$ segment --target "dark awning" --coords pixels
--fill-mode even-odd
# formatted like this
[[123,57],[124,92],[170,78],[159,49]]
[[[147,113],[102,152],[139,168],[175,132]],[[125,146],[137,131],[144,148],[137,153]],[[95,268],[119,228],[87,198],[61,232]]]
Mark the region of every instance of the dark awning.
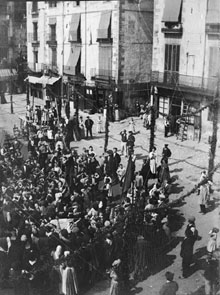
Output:
[[181,6],[182,0],[165,0],[165,5],[164,12],[162,20],[162,22],[179,22],[179,18],[181,11]]
[[106,11],[101,13],[101,17],[98,30],[97,31],[97,39],[104,39],[108,38],[108,31],[110,23],[111,15],[111,11]]
[[17,73],[15,69],[0,69],[0,81],[8,81],[8,80],[17,78]]
[[220,22],[220,4],[219,0],[210,0],[212,1],[208,1],[208,10],[207,14],[206,23],[208,23],[219,24]]
[[72,17],[70,25],[69,36],[69,41],[77,41],[77,33],[80,21],[80,16],[82,15],[78,14],[73,14]]
[[64,73],[67,75],[75,75],[75,68],[79,59],[81,51],[81,47],[77,46],[73,48],[70,51],[70,53],[69,58],[67,63],[64,67]]

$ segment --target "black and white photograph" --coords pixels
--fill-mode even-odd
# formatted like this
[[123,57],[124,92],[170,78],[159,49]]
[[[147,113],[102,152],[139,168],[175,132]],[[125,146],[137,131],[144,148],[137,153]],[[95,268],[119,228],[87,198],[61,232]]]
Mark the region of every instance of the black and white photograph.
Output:
[[144,0],[12,1],[0,0],[0,295],[220,295],[220,72],[220,0]]

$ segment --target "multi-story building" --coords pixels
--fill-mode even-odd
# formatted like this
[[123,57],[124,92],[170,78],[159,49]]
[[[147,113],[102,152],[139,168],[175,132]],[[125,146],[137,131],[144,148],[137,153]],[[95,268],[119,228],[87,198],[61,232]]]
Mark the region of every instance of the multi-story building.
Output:
[[[0,88],[3,92],[8,90],[10,88],[6,85],[9,84],[12,79],[17,81],[13,85],[13,89],[20,89],[21,92],[24,82],[24,75],[23,64],[26,59],[26,52],[27,54],[26,45],[26,3],[22,2],[8,1],[1,1],[0,8],[0,68],[2,69],[0,73]],[[17,75],[15,75],[15,69],[17,70]],[[14,69],[13,71],[10,69]]]
[[[127,106],[133,105],[135,98],[147,99],[150,78],[152,54],[153,6],[153,0],[144,0],[140,1],[130,0],[111,1],[63,1],[27,2],[28,63],[33,71],[41,71],[46,70],[57,74],[63,79],[64,88],[61,82],[61,95],[65,94],[66,84],[72,84],[73,88],[78,83],[82,85],[81,89],[83,93],[84,107],[92,108],[91,104],[98,108],[104,106],[105,100],[112,93],[116,103]],[[34,83],[38,84],[35,78]]]
[[[220,45],[219,41],[220,31],[220,6],[217,0],[196,0],[192,1],[188,0],[155,0],[154,5],[154,23],[153,52],[152,71],[151,82],[157,87],[156,104],[161,118],[168,115],[175,119],[175,116],[200,111],[194,116],[189,117],[187,121],[187,137],[195,140],[200,139],[206,140],[211,135],[212,125],[212,109],[211,104],[215,95],[218,84],[220,64]],[[203,112],[198,110],[204,107]]]

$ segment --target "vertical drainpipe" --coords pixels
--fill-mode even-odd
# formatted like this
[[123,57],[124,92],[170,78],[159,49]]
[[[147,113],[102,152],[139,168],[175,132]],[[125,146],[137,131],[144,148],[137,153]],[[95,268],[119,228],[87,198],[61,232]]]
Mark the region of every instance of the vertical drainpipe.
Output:
[[[63,100],[63,92],[64,94],[63,87],[63,82],[64,66],[64,3],[66,2],[62,1],[62,63],[61,78],[61,100]],[[63,103],[63,101],[60,102]]]
[[117,79],[117,84],[121,83],[120,82],[120,75],[121,61],[120,48],[121,38],[120,34],[121,24],[122,8],[122,4],[120,0],[118,3],[119,16],[118,19],[118,62]]

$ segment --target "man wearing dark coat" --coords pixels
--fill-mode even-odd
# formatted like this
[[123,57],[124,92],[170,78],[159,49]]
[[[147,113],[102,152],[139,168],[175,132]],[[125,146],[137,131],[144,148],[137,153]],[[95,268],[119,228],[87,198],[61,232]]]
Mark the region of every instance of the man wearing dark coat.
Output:
[[89,116],[88,115],[86,121],[85,119],[86,134],[86,138],[88,138],[89,133],[90,135],[90,137],[93,138],[92,132],[92,128],[94,123],[92,119],[91,120]]
[[114,180],[118,181],[117,170],[121,161],[121,157],[120,156],[117,152],[117,148],[115,148],[117,147],[113,148],[113,153],[112,157],[113,165],[113,169],[112,173],[113,179]]

